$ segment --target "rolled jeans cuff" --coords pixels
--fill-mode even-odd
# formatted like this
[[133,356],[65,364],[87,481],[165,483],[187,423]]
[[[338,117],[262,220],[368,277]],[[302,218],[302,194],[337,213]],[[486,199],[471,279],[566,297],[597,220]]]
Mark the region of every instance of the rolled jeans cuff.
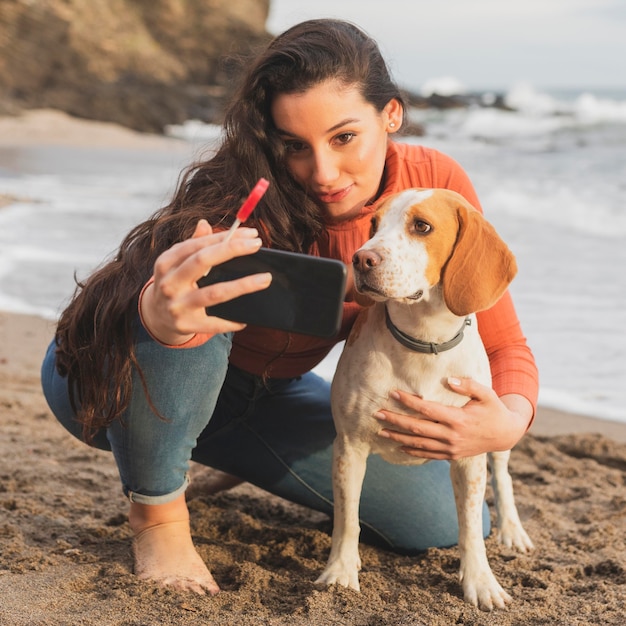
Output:
[[165,504],[174,501],[184,493],[190,483],[190,479],[187,472],[185,475],[183,484],[175,491],[167,494],[155,496],[146,495],[131,491],[124,487],[124,493],[130,502],[149,505],[156,505]]

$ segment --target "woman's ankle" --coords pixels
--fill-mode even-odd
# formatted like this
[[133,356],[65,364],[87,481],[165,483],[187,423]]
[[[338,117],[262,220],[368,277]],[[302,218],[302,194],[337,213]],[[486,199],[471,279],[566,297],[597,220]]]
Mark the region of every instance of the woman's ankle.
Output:
[[177,498],[169,503],[151,505],[134,502],[130,502],[129,519],[129,524],[135,535],[146,529],[157,525],[175,521],[189,521],[189,514],[184,493]]

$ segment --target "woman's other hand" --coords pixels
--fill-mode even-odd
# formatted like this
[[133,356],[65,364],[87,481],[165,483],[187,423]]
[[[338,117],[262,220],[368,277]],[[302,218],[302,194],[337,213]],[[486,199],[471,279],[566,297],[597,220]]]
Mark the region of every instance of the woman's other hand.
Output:
[[266,273],[250,275],[236,280],[218,283],[202,288],[198,287],[196,281],[207,273],[212,267],[235,257],[251,254],[259,250],[261,243],[257,230],[252,228],[238,228],[231,239],[225,242],[226,232],[214,233],[206,220],[200,220],[192,237],[171,247],[157,258],[154,268],[154,280],[144,291],[140,304],[142,321],[152,336],[162,343],[169,345],[181,345],[198,333],[213,334],[241,330],[246,325],[206,315],[205,307],[227,301],[242,295],[267,288],[271,281],[271,274]]
[[381,409],[375,416],[383,428],[379,435],[397,442],[406,454],[422,458],[453,460],[477,455],[481,453],[511,449],[525,433],[532,418],[533,409],[530,402],[522,396],[514,394],[498,397],[492,389],[469,378],[450,378],[447,383],[455,392],[470,397],[463,407],[453,407],[425,400],[414,394],[403,391],[393,391],[390,396],[409,409],[410,414]]

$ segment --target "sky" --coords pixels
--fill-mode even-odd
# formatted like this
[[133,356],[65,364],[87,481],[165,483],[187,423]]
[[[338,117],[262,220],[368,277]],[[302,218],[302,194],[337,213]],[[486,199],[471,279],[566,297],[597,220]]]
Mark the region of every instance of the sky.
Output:
[[470,89],[506,89],[518,83],[528,83],[539,89],[617,88],[626,90],[626,0],[271,0],[267,29],[274,35],[302,20],[318,17],[338,17],[354,22],[376,39],[396,80],[401,86],[417,90],[428,81],[450,76]]

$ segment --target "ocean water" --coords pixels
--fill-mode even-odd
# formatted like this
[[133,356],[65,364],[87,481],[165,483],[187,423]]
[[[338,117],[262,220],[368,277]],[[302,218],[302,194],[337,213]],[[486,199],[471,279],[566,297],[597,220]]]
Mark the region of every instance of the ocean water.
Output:
[[[511,288],[524,331],[538,361],[541,381],[540,405],[626,422],[626,148],[626,93],[574,90],[563,92],[540,91],[528,85],[514,85],[506,95],[515,112],[484,108],[440,112],[432,110],[411,112],[412,120],[424,125],[427,135],[402,139],[432,146],[454,157],[470,173],[486,214],[517,256],[519,272]],[[0,193],[22,199],[0,209],[0,310],[40,315],[54,320],[74,290],[74,275],[84,277],[113,252],[127,230],[166,202],[182,167],[219,136],[219,127],[192,122],[168,129],[171,135],[186,140],[168,152],[104,148],[46,147],[0,150]],[[337,349],[317,370],[330,377],[338,353]]]

